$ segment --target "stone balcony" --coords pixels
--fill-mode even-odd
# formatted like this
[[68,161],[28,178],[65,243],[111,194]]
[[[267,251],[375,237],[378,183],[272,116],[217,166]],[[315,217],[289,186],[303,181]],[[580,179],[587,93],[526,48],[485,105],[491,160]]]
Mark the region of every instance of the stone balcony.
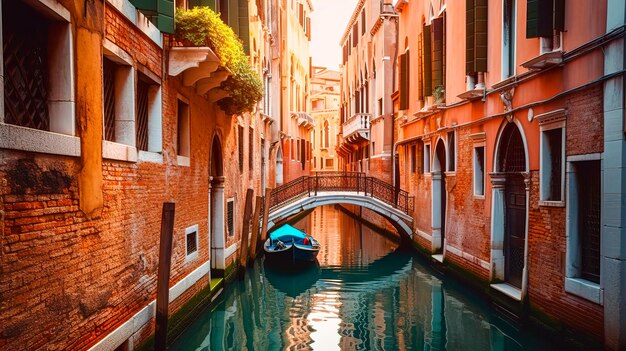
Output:
[[371,115],[367,113],[356,113],[346,121],[343,125],[343,133],[344,139],[346,143],[358,143],[364,141],[369,141],[370,137],[370,123]]

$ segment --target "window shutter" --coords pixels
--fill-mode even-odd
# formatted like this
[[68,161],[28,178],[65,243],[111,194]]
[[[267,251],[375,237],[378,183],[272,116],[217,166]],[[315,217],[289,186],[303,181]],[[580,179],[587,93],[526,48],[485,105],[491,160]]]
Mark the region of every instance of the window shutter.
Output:
[[419,90],[418,94],[420,100],[424,100],[423,73],[423,56],[424,52],[423,47],[423,33],[418,34],[418,66],[417,66],[419,71],[418,76],[418,82]]
[[399,105],[400,110],[406,110],[408,107],[408,97],[409,89],[408,91],[409,81],[409,66],[408,62],[409,58],[409,53],[408,51],[404,54],[400,55],[400,90],[400,107]]
[[131,0],[131,2],[134,6],[148,17],[152,19],[151,20],[160,31],[166,33],[174,33],[174,4],[173,0]]
[[474,48],[475,60],[474,72],[487,72],[488,36],[487,38],[488,30],[488,0],[475,0],[475,29],[474,34],[475,46]]
[[307,17],[306,20],[306,29],[308,40],[311,41],[311,23],[310,18]]
[[358,30],[358,23],[355,23],[353,26],[353,45],[355,48],[358,44],[359,39]]
[[239,36],[242,41],[244,52],[248,55],[250,55],[250,42],[249,23],[248,0],[239,0],[238,14],[238,18]]
[[[527,0],[527,19],[526,38],[544,37],[552,37],[553,33],[554,25],[557,20],[554,14],[555,4],[555,0]],[[562,14],[564,8],[563,0],[556,0],[558,6]],[[563,15],[559,16],[559,25],[563,27]]]
[[435,88],[439,86],[443,86],[443,18],[437,18],[432,20],[431,25],[431,29],[432,33],[431,37],[432,45],[432,87]]
[[474,46],[475,40],[474,36],[475,18],[475,0],[466,0],[466,73],[471,74],[475,72],[475,61]]
[[431,25],[424,25],[423,28],[423,74],[424,96],[432,96],[432,62],[431,39]]
[[554,0],[554,29],[561,32],[565,30],[564,15],[565,17],[565,0]]

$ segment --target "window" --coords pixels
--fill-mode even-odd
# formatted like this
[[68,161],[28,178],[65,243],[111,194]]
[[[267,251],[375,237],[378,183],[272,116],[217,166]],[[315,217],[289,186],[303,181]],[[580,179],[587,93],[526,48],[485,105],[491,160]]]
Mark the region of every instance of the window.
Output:
[[378,101],[378,116],[380,116],[384,114],[383,107],[383,100],[381,97]]
[[453,131],[447,133],[447,137],[448,147],[447,149],[448,153],[448,166],[447,171],[452,172],[456,171],[456,151],[455,132]]
[[416,173],[417,171],[417,145],[411,145],[410,148],[410,169],[411,173]]
[[[3,95],[4,109],[0,111],[0,147],[30,151],[75,156],[80,155],[80,140],[75,137],[74,90],[73,76],[74,72],[73,40],[70,25],[70,13],[59,3],[50,8],[47,2],[37,2],[38,7],[30,7],[25,1],[2,1],[1,11],[2,17],[1,25],[3,64],[0,73],[4,79],[4,83],[0,88],[0,94]],[[48,142],[42,143],[44,137]]]
[[243,146],[244,140],[244,133],[243,126],[239,125],[238,128],[238,155],[239,167],[240,173],[243,173],[244,151],[244,144]]
[[431,146],[430,144],[426,144],[424,145],[423,162],[423,167],[424,173],[430,173],[430,156]]
[[198,256],[198,239],[197,241],[198,233],[198,225],[194,225],[185,229],[186,253],[186,257],[185,262],[192,260]]
[[361,13],[361,21],[362,29],[361,34],[364,35],[366,30],[365,15],[365,9],[363,9]]
[[[135,115],[134,102],[135,104],[134,73],[132,66],[127,62],[118,57],[111,54],[103,58],[103,65],[102,69],[103,79],[103,103],[104,115],[103,136],[106,141],[114,142],[128,145],[135,146],[135,134],[126,132],[127,130],[134,131]],[[109,52],[105,47],[104,52]]]
[[577,295],[597,303],[601,303],[600,276],[601,212],[601,168],[600,153],[590,155],[578,155],[568,157],[568,179],[567,230],[566,270],[565,291]]
[[333,168],[334,166],[334,159],[326,159],[325,162],[325,167],[328,168]]
[[138,72],[136,95],[136,146],[138,150],[153,152],[157,153],[162,151],[161,102],[161,87],[157,82],[144,73]]
[[234,236],[234,205],[235,199],[230,197],[227,201],[227,226],[228,236],[230,237]]
[[564,26],[565,12],[565,0],[555,0],[547,2],[543,2],[538,0],[529,0],[527,4],[526,34],[526,38],[540,38],[540,54],[550,52],[561,48],[561,33],[565,30]]
[[249,175],[251,179],[254,169],[254,129],[250,127],[249,128],[249,138],[248,142],[249,150],[248,160],[249,164],[248,166],[249,170]]
[[541,168],[540,177],[541,201],[563,201],[564,190],[563,186],[564,182],[564,129],[562,128],[545,130],[541,132]]
[[484,181],[485,173],[484,169],[485,161],[485,146],[474,147],[473,154],[473,180],[474,196],[484,196]]
[[330,144],[329,139],[330,141],[329,132],[329,124],[327,120],[325,120],[324,123],[324,135],[323,144],[323,148],[328,148]]
[[[190,116],[189,105],[182,100],[178,100],[177,118],[177,155],[182,157],[187,158],[187,165],[188,165],[190,154]],[[181,163],[179,160],[179,164]]]
[[466,63],[467,85],[467,90],[479,89],[484,88],[484,74],[487,70],[487,43],[488,19],[487,0],[473,0],[467,4],[472,6],[468,7],[466,13]]
[[410,77],[409,50],[407,49],[404,54],[400,55],[399,66],[400,64],[400,88],[399,86],[400,94],[400,98],[399,109],[404,110],[408,109],[409,105],[409,86]]
[[502,36],[503,40],[502,47],[502,79],[505,79],[514,75],[515,75],[515,44],[516,46],[515,38],[516,28],[515,24],[516,10],[516,0],[504,0],[503,7],[503,13]]

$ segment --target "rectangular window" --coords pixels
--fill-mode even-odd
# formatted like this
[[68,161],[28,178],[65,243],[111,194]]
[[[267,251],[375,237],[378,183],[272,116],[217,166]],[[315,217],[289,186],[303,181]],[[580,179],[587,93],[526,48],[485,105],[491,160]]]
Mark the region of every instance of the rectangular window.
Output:
[[137,120],[136,127],[136,147],[140,150],[148,151],[149,123],[149,92],[151,85],[148,79],[140,73],[137,81],[136,106],[136,116]]
[[399,66],[400,64],[400,88],[399,86],[400,94],[400,99],[399,106],[400,110],[404,110],[408,109],[409,105],[409,84],[410,80],[409,51],[407,50],[404,54],[400,55]]
[[383,107],[383,100],[381,97],[378,101],[378,116],[380,116],[384,114]]
[[424,145],[423,162],[423,169],[424,173],[430,173],[430,158],[431,146],[430,144],[426,144]]
[[502,40],[502,79],[505,79],[514,75],[515,75],[515,36],[516,30],[515,26],[516,8],[516,0],[504,0],[503,9]]
[[243,173],[244,153],[244,144],[243,146],[244,140],[244,131],[243,126],[238,125],[238,141],[237,139],[238,144],[238,155],[239,167],[240,173]]
[[410,169],[411,173],[416,173],[417,171],[417,145],[411,145],[410,148]]
[[600,279],[600,254],[601,210],[600,161],[596,160],[593,161],[584,161],[574,163],[577,181],[576,185],[578,193],[577,201],[578,213],[578,232],[580,236],[580,245],[579,249],[580,261],[580,277],[598,284]]
[[447,136],[448,146],[448,166],[447,171],[452,172],[456,171],[456,148],[455,133],[453,130],[452,132],[448,132]]
[[541,201],[556,201],[560,202],[564,200],[564,179],[565,175],[564,170],[564,128],[554,128],[556,129],[542,130],[540,142],[541,156],[540,182],[541,196]]
[[234,198],[229,198],[227,201],[227,226],[228,236],[230,237],[234,236],[234,206],[235,202]]
[[326,159],[325,162],[325,167],[328,168],[333,168],[334,164],[334,159]]
[[364,35],[366,30],[365,13],[365,9],[363,9],[361,13],[361,21],[362,29],[361,34]]
[[251,179],[253,177],[252,176],[254,168],[254,129],[250,127],[249,128],[249,137],[248,142],[249,150],[248,161],[249,175]]
[[186,253],[186,261],[190,261],[198,256],[198,225],[194,225],[185,229]]
[[190,126],[189,105],[181,100],[178,100],[178,107],[177,140],[177,154],[180,156],[190,157]]
[[115,99],[115,73],[117,65],[107,58],[103,58],[103,94],[104,116],[104,132],[103,130],[104,139],[108,141],[115,141],[115,122],[116,118]]
[[480,146],[478,147],[474,147],[473,156],[473,180],[474,196],[484,196],[484,181],[485,173],[484,169],[485,161],[485,146]]

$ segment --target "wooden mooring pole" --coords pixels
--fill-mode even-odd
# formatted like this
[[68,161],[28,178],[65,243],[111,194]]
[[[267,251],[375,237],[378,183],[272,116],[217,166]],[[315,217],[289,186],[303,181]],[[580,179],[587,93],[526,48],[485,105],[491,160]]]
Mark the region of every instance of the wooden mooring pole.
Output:
[[248,189],[246,194],[246,198],[244,212],[243,222],[241,234],[241,247],[239,251],[239,263],[240,265],[239,272],[241,276],[244,272],[247,265],[248,257],[248,239],[250,232],[250,224],[254,191],[253,189]]
[[256,257],[256,253],[258,248],[260,223],[261,217],[261,207],[263,203],[263,197],[257,195],[255,203],[254,214],[252,218],[252,230],[250,248],[249,263],[252,265]]
[[162,220],[160,240],[159,259],[157,286],[155,343],[154,349],[157,351],[163,351],[166,349],[167,339],[168,310],[169,302],[169,283],[171,264],[172,244],[175,208],[175,203],[167,202],[163,204],[162,213]]
[[261,245],[263,245],[266,240],[267,236],[268,218],[269,214],[269,210],[271,203],[271,197],[272,189],[270,188],[266,188],[266,190],[264,200],[265,201],[264,206],[263,219],[262,223],[261,236]]

